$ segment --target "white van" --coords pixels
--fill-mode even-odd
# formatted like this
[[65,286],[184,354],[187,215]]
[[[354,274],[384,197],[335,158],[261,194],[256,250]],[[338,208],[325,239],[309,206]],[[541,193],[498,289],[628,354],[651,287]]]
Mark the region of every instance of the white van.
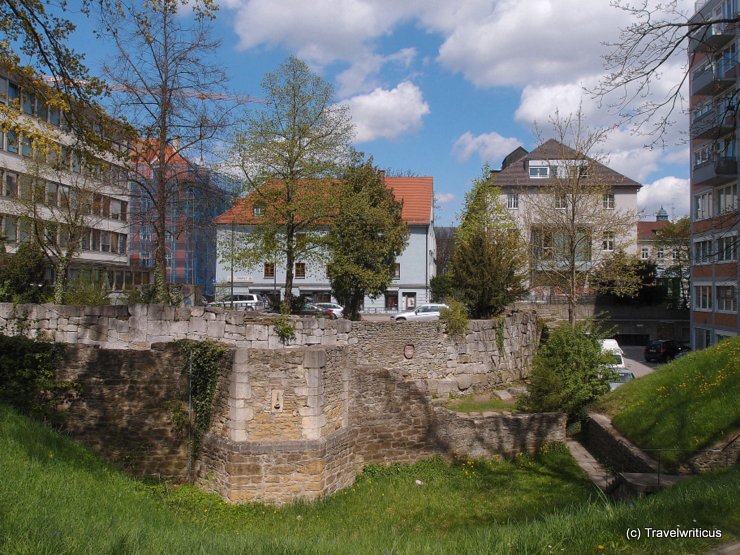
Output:
[[601,348],[602,352],[609,354],[612,360],[608,365],[616,369],[621,369],[626,368],[623,356],[623,351],[615,339],[601,339]]

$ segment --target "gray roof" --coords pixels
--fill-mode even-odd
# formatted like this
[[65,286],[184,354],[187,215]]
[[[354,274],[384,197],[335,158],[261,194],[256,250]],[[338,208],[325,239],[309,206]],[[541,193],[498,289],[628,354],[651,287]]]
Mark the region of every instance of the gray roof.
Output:
[[[615,188],[621,187],[639,189],[642,185],[635,181],[587,156],[580,154],[572,148],[553,139],[549,139],[532,151],[522,156],[514,156],[514,161],[510,161],[504,168],[492,174],[495,185],[503,189],[508,188],[525,187],[545,185],[548,180],[534,179],[529,178],[528,163],[531,160],[589,160],[589,175],[587,179]],[[518,147],[512,154],[522,154]]]

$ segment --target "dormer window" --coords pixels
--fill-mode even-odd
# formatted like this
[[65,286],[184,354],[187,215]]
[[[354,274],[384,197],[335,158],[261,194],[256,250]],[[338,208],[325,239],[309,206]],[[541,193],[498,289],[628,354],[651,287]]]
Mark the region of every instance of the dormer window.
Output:
[[260,205],[254,205],[253,208],[253,216],[258,217],[263,216],[264,214],[264,206]]
[[543,178],[549,178],[549,166],[543,165],[529,165],[529,174],[530,178],[536,178],[534,179]]

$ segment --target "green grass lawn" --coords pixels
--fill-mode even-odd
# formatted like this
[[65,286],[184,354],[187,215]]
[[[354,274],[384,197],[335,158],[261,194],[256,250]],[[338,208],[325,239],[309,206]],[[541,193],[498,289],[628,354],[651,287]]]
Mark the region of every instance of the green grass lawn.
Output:
[[351,488],[320,501],[277,508],[256,504],[233,506],[189,486],[146,485],[121,475],[79,446],[0,405],[0,554],[76,554],[129,553],[133,554],[374,553],[696,553],[718,541],[698,539],[629,542],[624,538],[627,527],[716,526],[724,532],[724,542],[740,532],[740,474],[739,470],[693,479],[669,491],[633,505],[611,505],[599,497],[562,446],[552,446],[536,458],[522,457],[507,461],[462,461],[452,466],[435,459],[408,466],[370,467]]
[[740,429],[740,337],[725,340],[706,350],[695,352],[658,368],[655,372],[624,385],[609,393],[593,405],[592,409],[610,416],[615,427],[639,447],[677,449],[683,451],[667,451],[662,454],[662,459],[668,462],[676,462],[690,458],[692,451],[709,447],[715,442]]

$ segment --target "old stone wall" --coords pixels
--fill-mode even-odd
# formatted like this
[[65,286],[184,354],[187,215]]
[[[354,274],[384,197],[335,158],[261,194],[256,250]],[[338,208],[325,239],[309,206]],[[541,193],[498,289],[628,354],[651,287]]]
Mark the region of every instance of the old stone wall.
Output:
[[496,385],[525,377],[528,373],[538,340],[535,312],[514,310],[495,320],[471,321],[465,334],[458,336],[446,335],[441,322],[362,322],[294,317],[297,337],[287,345],[283,344],[273,327],[275,317],[263,314],[207,307],[179,308],[156,305],[81,307],[50,305],[14,305],[0,303],[0,333],[10,334],[23,333],[31,337],[42,336],[61,343],[97,345],[109,349],[146,349],[154,343],[188,339],[199,340],[210,339],[231,345],[238,349],[267,349],[272,352],[303,347],[346,347],[359,364],[382,362],[382,367],[416,381],[432,395],[443,396],[453,393],[488,389]]
[[566,422],[567,416],[561,413],[516,414],[490,411],[482,414],[463,414],[454,412],[441,407],[435,407],[435,434],[438,444],[449,454],[458,458],[469,457],[490,457],[494,455],[512,456],[521,453],[534,453],[540,449],[545,442],[565,442]]
[[657,462],[648,457],[614,428],[609,418],[602,414],[590,413],[587,418],[585,426],[585,435],[587,448],[595,457],[608,462],[611,468],[618,472],[654,473],[658,471],[658,466]]
[[[187,414],[188,400],[188,378],[181,352],[175,344],[154,344],[150,350],[134,351],[106,350],[95,346],[71,345],[66,346],[65,360],[58,377],[64,380],[76,382],[81,386],[80,394],[60,408],[64,418],[66,432],[112,461],[138,475],[156,475],[170,478],[183,479],[187,477],[188,447],[186,430],[177,430],[176,413]],[[214,427],[218,428],[218,418],[214,418]],[[224,392],[221,384],[220,399]]]

